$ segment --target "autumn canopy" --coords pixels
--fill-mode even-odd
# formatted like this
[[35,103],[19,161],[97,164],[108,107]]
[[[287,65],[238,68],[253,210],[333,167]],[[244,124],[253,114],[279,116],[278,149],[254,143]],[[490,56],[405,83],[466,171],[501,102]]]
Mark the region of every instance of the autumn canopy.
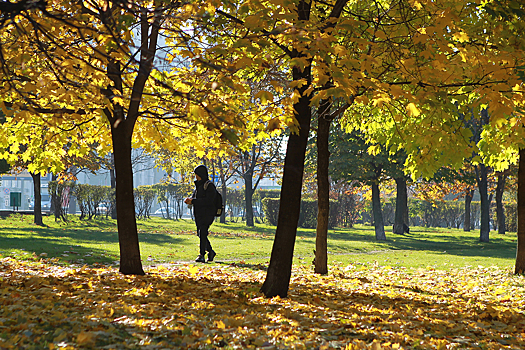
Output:
[[[262,291],[268,296],[287,296],[299,210],[305,152],[312,120],[318,120],[319,151],[335,117],[349,128],[367,132],[371,154],[381,142],[393,153],[403,148],[407,154],[406,172],[414,178],[430,175],[442,165],[459,166],[477,147],[483,160],[502,167],[516,162],[519,150],[523,145],[523,70],[524,64],[523,7],[515,2],[503,0],[476,2],[459,0],[323,1],[164,1],[148,1],[25,1],[0,3],[0,105],[6,117],[0,136],[0,156],[13,163],[22,158],[31,172],[62,172],[67,156],[81,157],[93,150],[102,155],[112,151],[115,158],[118,230],[121,251],[120,272],[143,275],[133,201],[133,183],[130,157],[132,147],[141,147],[154,154],[167,151],[184,154],[191,148],[198,157],[219,157],[226,142],[244,148],[283,129],[291,130],[283,174],[280,213],[270,265]],[[490,119],[480,142],[474,143],[465,124],[466,116],[477,117],[482,109],[489,111]],[[525,271],[525,253],[517,261],[517,272]],[[524,232],[519,232],[519,247],[524,246]],[[319,164],[318,173],[322,174],[327,165]],[[320,191],[320,219],[323,208]],[[327,229],[318,226],[318,234]]]

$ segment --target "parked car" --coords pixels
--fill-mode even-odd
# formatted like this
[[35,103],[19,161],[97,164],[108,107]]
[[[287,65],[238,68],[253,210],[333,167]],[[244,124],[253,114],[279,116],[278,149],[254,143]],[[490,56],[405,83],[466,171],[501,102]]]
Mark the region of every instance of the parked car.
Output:
[[169,212],[169,216],[171,217],[175,215],[175,209],[169,206],[167,211],[165,207],[161,207],[155,211],[154,215],[160,215],[164,217],[166,217],[168,212]]
[[[49,200],[42,200],[41,203],[41,210],[44,211],[49,211],[51,208],[51,201]],[[29,204],[29,210],[34,210],[34,201],[31,201]]]
[[107,204],[106,203],[102,203],[96,208],[97,212],[102,214],[102,213],[106,214],[109,209]]
[[[257,207],[252,207],[253,209],[253,216],[256,217],[260,217],[259,212]],[[245,216],[244,211],[244,209],[240,211],[239,215],[240,217],[244,217]]]

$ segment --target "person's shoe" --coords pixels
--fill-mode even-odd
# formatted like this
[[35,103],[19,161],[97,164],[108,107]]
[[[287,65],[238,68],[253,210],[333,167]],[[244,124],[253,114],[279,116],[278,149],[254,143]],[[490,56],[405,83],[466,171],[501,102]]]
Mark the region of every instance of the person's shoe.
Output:
[[216,252],[214,251],[212,251],[208,253],[208,260],[206,261],[210,262],[213,262],[215,255],[216,257]]
[[206,263],[205,262],[205,260],[203,255],[199,255],[195,261],[196,262]]

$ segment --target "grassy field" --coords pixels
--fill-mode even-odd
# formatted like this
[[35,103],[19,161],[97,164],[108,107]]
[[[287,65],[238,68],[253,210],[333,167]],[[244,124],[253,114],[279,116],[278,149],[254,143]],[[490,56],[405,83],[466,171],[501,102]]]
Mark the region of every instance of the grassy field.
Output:
[[329,273],[325,275],[314,274],[312,262],[316,231],[299,229],[296,242],[295,255],[287,298],[266,298],[259,292],[266,276],[265,268],[269,260],[275,228],[263,225],[249,228],[240,223],[213,224],[211,241],[218,254],[215,263],[203,264],[193,263],[199,248],[192,221],[173,221],[157,218],[138,222],[142,255],[146,276],[129,276],[118,273],[118,243],[115,220],[81,221],[75,218],[69,223],[56,223],[49,216],[45,220],[47,227],[34,226],[31,216],[13,215],[0,221],[0,349],[229,349],[385,349],[483,349],[525,349],[525,276],[511,274],[515,256],[516,234],[499,235],[492,233],[491,243],[479,243],[479,232],[466,233],[460,230],[413,228],[407,236],[387,233],[388,241],[375,242],[373,227],[361,226],[350,229],[329,230]]
[[[340,228],[329,231],[328,249],[329,253],[329,264],[378,264],[382,266],[403,266],[409,268],[423,268],[430,267],[442,269],[469,266],[485,266],[512,267],[515,259],[516,233],[501,235],[491,231],[491,243],[479,243],[479,231],[466,232],[454,229],[413,227],[410,234],[398,235],[387,232],[387,241],[379,242],[374,239],[374,227],[359,225],[353,228]],[[40,227],[32,224],[32,216],[13,215],[6,218],[0,218],[0,256],[24,260],[53,259],[57,262],[79,264],[117,264],[119,257],[118,239],[115,220],[101,219],[82,222],[72,215],[69,223],[55,222],[53,217],[45,217],[44,222],[48,227]],[[198,242],[193,221],[187,220],[176,221],[158,218],[138,221],[140,247],[144,265],[163,263],[193,261],[198,253]],[[217,252],[216,263],[233,263],[251,265],[266,264],[270,257],[275,227],[259,224],[254,227],[247,227],[242,223],[221,224],[217,222],[211,226],[212,235],[210,241]],[[315,229],[298,229],[293,264],[311,265],[315,246]]]

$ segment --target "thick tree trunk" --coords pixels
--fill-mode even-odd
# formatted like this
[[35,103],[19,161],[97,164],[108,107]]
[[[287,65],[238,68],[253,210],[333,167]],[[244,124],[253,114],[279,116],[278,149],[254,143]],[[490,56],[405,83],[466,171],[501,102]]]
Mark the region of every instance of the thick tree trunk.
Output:
[[248,171],[243,175],[245,186],[245,203],[246,225],[252,227],[254,226],[253,207],[253,192],[254,194],[253,185],[253,171]]
[[43,226],[43,221],[41,209],[41,177],[40,173],[34,174],[35,173],[30,173],[33,181],[34,191],[34,222],[36,225]]
[[408,221],[405,221],[405,217],[407,217],[408,206],[407,201],[407,189],[406,182],[405,178],[395,178],[397,191],[396,196],[396,203],[395,220],[393,228],[393,233],[398,234],[402,234],[406,231],[404,227],[408,228]]
[[[304,84],[296,90],[301,98],[294,104],[294,112],[298,128],[298,132],[292,132],[289,138],[285,160],[280,202],[278,222],[267,275],[261,290],[267,297],[280,296],[286,298],[290,281],[294,247],[300,211],[301,193],[304,168],[304,162],[311,119],[311,95],[305,91],[311,87],[312,78],[311,71],[311,59],[295,49],[289,53],[289,58],[303,58],[307,63],[304,68],[294,67],[291,72],[294,81],[303,80]],[[298,21],[309,21],[312,3],[303,0],[299,0],[297,7]],[[327,27],[332,27],[341,14],[347,0],[337,0],[329,16],[330,20]]]
[[500,173],[497,178],[496,197],[496,208],[497,222],[498,234],[506,234],[506,227],[505,229],[506,222],[505,213],[503,203],[503,195],[505,187],[506,177],[505,173]]
[[329,212],[329,194],[330,190],[329,177],[329,159],[330,155],[328,145],[331,121],[325,118],[327,100],[325,105],[323,103],[319,109],[319,114],[317,136],[317,175],[318,197],[318,211],[316,233],[315,274],[328,274],[327,259],[327,243]]
[[[112,163],[109,170],[110,174],[110,184],[112,189],[116,189],[116,182],[114,158],[114,153],[112,153],[111,156],[111,161]],[[113,219],[117,219],[117,213],[116,204],[115,202],[113,206],[112,204],[111,218]]]
[[464,231],[470,232],[471,228],[471,204],[474,194],[474,190],[469,189],[465,194],[465,199],[464,220]]
[[515,270],[516,274],[525,274],[525,149],[521,149],[519,153],[518,187],[517,204],[518,219],[517,238],[517,248]]
[[123,121],[116,128],[112,126],[112,135],[115,160],[116,186],[116,197],[117,219],[120,253],[120,272],[124,274],[144,275],[141,261],[138,236],[135,213],[135,208],[133,192],[133,177],[131,157],[131,134],[125,128],[127,122]]
[[372,183],[372,205],[374,221],[375,233],[376,240],[386,240],[386,238],[382,213],[381,207],[380,194],[379,185],[376,183]]
[[488,193],[488,169],[485,165],[481,164],[476,167],[476,171],[478,186],[478,190],[480,194],[480,223],[481,221],[480,230],[480,242],[489,242],[490,224],[490,203]]
[[405,230],[406,233],[409,233],[410,220],[409,219],[409,210],[408,195],[408,191],[406,183],[406,180],[405,183],[405,207],[403,213],[403,219],[406,225]]
[[[294,247],[300,211],[301,193],[306,149],[310,127],[311,117],[310,97],[304,91],[311,85],[311,67],[307,66],[302,72],[298,67],[293,67],[293,81],[305,79],[306,83],[299,90],[301,96],[298,102],[294,104],[294,110],[299,129],[297,133],[292,132],[289,138],[286,153],[282,183],[278,221],[270,261],[266,278],[261,289],[267,298],[277,296],[283,297],[287,296],[291,274]],[[302,1],[300,6],[310,6]]]

